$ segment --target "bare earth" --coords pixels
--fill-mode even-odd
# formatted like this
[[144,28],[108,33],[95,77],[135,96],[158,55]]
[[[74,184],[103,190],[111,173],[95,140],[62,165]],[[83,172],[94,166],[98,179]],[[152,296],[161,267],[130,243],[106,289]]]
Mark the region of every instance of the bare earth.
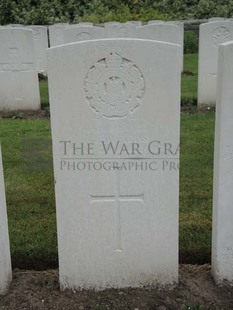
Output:
[[172,290],[159,290],[155,288],[125,289],[111,289],[98,292],[85,290],[75,292],[69,291],[59,292],[58,270],[44,271],[28,271],[14,270],[12,283],[9,292],[6,296],[0,298],[0,309],[15,309],[19,310],[28,309],[50,309],[105,310],[150,310],[187,309],[194,310],[209,309],[213,310],[218,309],[233,309],[233,287],[225,285],[224,287],[217,287],[212,279],[209,265],[198,266],[186,265],[180,266],[180,278],[179,285]]

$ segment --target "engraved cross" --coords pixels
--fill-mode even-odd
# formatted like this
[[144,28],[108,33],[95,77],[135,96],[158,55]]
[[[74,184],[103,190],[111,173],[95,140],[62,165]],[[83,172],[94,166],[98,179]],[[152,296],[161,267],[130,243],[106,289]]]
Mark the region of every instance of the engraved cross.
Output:
[[121,232],[121,202],[139,202],[144,203],[144,194],[139,194],[135,195],[129,194],[131,195],[124,195],[120,193],[119,171],[120,170],[115,170],[114,177],[114,194],[112,195],[91,195],[91,204],[101,202],[114,202],[115,207],[116,211],[116,220],[117,218],[116,225],[116,247],[115,251],[117,252],[121,252],[122,251]]

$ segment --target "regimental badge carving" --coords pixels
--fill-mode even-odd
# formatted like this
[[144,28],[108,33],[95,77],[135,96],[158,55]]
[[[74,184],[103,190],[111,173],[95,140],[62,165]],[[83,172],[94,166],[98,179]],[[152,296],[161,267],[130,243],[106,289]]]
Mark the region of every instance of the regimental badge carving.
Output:
[[89,69],[84,83],[84,87],[86,99],[92,109],[99,115],[108,118],[120,118],[129,116],[130,117],[135,110],[141,105],[141,99],[143,96],[145,88],[144,78],[140,70],[134,63],[127,59],[120,56],[119,54],[112,52],[107,57],[100,60]]
[[225,27],[221,27],[217,28],[213,33],[212,36],[212,40],[215,45],[216,45],[229,41],[231,38],[231,32]]

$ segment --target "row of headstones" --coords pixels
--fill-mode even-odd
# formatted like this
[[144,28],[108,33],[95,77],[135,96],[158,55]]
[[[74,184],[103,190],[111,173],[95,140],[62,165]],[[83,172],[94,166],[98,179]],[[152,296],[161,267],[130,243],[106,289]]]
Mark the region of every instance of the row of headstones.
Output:
[[[26,26],[23,28],[19,25],[0,28],[0,42],[2,42],[0,49],[0,74],[1,78],[0,89],[0,110],[36,110],[40,108],[40,100],[39,85],[37,76],[37,72],[47,73],[47,62],[46,51],[48,46],[53,47],[63,44],[85,40],[111,38],[127,37],[149,39],[173,43],[183,46],[183,23],[155,21],[151,21],[145,26],[141,26],[141,22],[128,22],[124,24],[113,22],[104,24],[104,27],[98,27],[88,23],[84,23],[75,25],[63,24],[56,24],[48,27],[50,44],[48,44],[48,38],[47,27],[39,26]],[[180,63],[184,62],[181,55]]]
[[[156,284],[170,284],[178,282],[178,254],[179,162],[180,98],[180,56],[182,52],[179,45],[149,40],[127,39],[107,39],[64,45],[48,51],[48,67],[54,164],[60,281],[61,288],[79,289],[80,288],[133,287]],[[215,153],[214,200],[212,262],[213,273],[217,282],[221,283],[225,280],[233,281],[233,190],[233,120],[233,92],[232,88],[233,76],[233,42],[221,46],[220,51]],[[11,279],[10,259],[2,165],[0,165],[0,292],[5,292]]]
[[[36,49],[37,70],[40,72],[47,72],[46,57],[46,49],[49,47],[53,47],[67,43],[93,39],[117,37],[136,37],[140,38],[141,36],[146,39],[151,39],[161,41],[166,41],[177,44],[183,45],[183,23],[179,22],[166,22],[159,20],[152,20],[147,23],[147,25],[162,25],[166,27],[159,28],[144,27],[140,21],[122,23],[116,22],[109,22],[104,24],[104,27],[100,26],[95,26],[91,23],[67,24],[69,23],[59,24],[55,24],[47,27],[43,26],[25,26],[23,28],[31,29],[33,32],[34,41]],[[23,27],[22,25],[8,25],[8,27]],[[48,37],[47,29],[50,32]],[[137,31],[135,30],[139,27],[141,28]],[[64,31],[69,29],[73,29],[70,31]],[[169,26],[176,26],[175,28]],[[179,26],[179,34],[178,32],[178,28]]]
[[[0,41],[6,43],[1,45],[0,55],[1,77],[0,89],[1,93],[0,110],[18,110],[31,109],[35,110],[40,108],[40,102],[39,87],[35,67],[37,71],[47,73],[47,68],[46,49],[50,46],[52,47],[68,43],[85,40],[116,37],[128,37],[157,40],[181,45],[183,49],[183,24],[178,22],[149,21],[148,25],[144,26],[139,22],[128,22],[124,24],[113,22],[106,23],[103,27],[94,26],[90,23],[83,23],[75,25],[63,24],[56,24],[49,27],[49,41],[48,36],[47,27],[39,26],[25,26],[34,33],[10,28],[0,32]],[[199,63],[198,92],[198,104],[215,104],[216,100],[216,88],[218,45],[224,42],[233,40],[233,21],[219,18],[211,18],[208,23],[200,25]],[[183,61],[181,55],[181,65],[183,68]],[[20,25],[14,25],[17,27],[23,27]]]
[[[183,23],[178,23],[174,24],[174,22],[165,23],[160,21],[150,21],[147,26],[142,26],[138,24],[127,23],[123,25],[119,23],[107,23],[105,26],[105,31],[100,27],[93,27],[92,31],[89,31],[89,26],[78,31],[74,28],[70,30],[68,25],[53,26],[57,29],[60,29],[55,36],[53,33],[53,39],[54,45],[69,43],[81,40],[116,37],[127,37],[149,39],[168,42],[181,45],[183,49]],[[199,50],[198,73],[198,105],[206,104],[207,105],[216,103],[216,83],[217,71],[218,45],[225,42],[233,40],[233,19],[215,18],[211,18],[208,23],[205,23],[200,26],[199,36]],[[181,60],[182,66],[183,69],[183,60]],[[136,24],[137,28],[134,27]]]

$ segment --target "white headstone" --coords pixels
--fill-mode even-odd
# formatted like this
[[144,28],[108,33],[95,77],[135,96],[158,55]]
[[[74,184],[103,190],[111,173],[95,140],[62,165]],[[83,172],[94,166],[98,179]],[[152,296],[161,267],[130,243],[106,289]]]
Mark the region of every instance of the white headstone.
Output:
[[[164,22],[168,25],[174,25],[178,27],[179,27],[179,33],[180,31],[179,40],[180,44],[182,48],[182,52],[184,53],[184,22],[180,21],[166,21],[168,22]],[[184,65],[183,62],[183,54],[182,56],[182,72],[183,70]]]
[[162,20],[150,20],[149,22],[148,20],[148,25],[155,24],[160,24],[165,22]]
[[179,27],[180,35],[180,43],[182,44],[180,44],[182,47],[182,51],[184,48],[184,22],[178,21],[167,21],[166,24],[170,25],[174,25],[178,27]]
[[59,24],[50,25],[49,28],[49,37],[50,47],[52,47],[64,44],[64,30],[68,28],[69,28],[70,25],[67,23],[57,23]]
[[49,61],[48,68],[53,144],[54,168],[55,173],[60,277],[61,288],[89,288],[100,289],[108,287],[135,287],[152,284],[170,284],[178,281],[178,207],[179,185],[178,158],[180,103],[180,71],[179,62],[181,51],[179,46],[171,44],[145,40],[129,39],[111,39],[80,42],[62,46],[49,50]]
[[111,21],[110,22],[106,22],[105,21],[104,26],[113,25],[121,25],[122,23],[121,22]]
[[74,27],[79,26],[93,26],[93,23],[89,22],[82,22],[75,24],[71,24],[68,26],[73,27],[76,26]]
[[9,239],[8,228],[7,212],[6,207],[5,190],[3,172],[2,162],[1,145],[0,146],[0,295],[5,294],[7,291],[10,283],[12,279],[11,258],[10,253]]
[[74,27],[71,27],[67,29],[64,30],[64,43],[69,43],[81,41],[91,40],[96,39],[100,39],[104,38],[104,30],[102,27],[90,26],[78,26]]
[[140,21],[129,21],[124,24],[129,24],[135,26],[135,27],[139,27],[142,26],[142,22]]
[[219,52],[219,65],[217,89],[216,118],[215,141],[214,172],[214,188],[213,211],[212,245],[212,271],[216,281],[221,284],[226,280],[230,281],[233,285],[233,189],[233,140],[232,136],[233,128],[233,89],[232,85],[233,79],[233,42],[220,45]]
[[117,23],[105,23],[105,37],[108,38],[136,38],[136,26],[130,23],[126,24],[120,23],[115,22]]
[[[180,45],[183,51],[183,30],[182,32],[180,26],[173,24],[162,23],[160,24],[153,24],[147,25],[140,27],[137,28],[136,31],[137,38],[154,40],[172,43]],[[183,52],[180,56],[180,60],[181,72],[183,68]]]
[[143,26],[136,29],[137,36],[138,38],[154,40],[160,41],[167,42],[180,45],[181,46],[183,45],[182,38],[179,27],[176,25],[167,24],[163,23],[164,24],[152,24]]
[[8,24],[7,27],[15,27],[19,28],[20,27],[24,27],[24,25],[22,24]]
[[47,73],[47,58],[46,51],[48,47],[48,38],[47,27],[43,26],[27,26],[27,28],[32,30],[33,32],[34,43],[35,49],[36,59],[36,63],[37,71],[40,72]]
[[229,41],[233,40],[233,21],[219,21],[217,22],[213,22],[202,24],[200,25],[199,42],[199,50],[198,79],[198,104],[216,104],[216,80],[217,74],[218,52],[218,48],[219,44]]
[[214,22],[218,21],[227,20],[225,18],[221,17],[212,17],[214,18],[210,18],[209,17],[208,22]]
[[0,28],[0,106],[0,110],[36,110],[40,108],[40,102],[39,85],[35,62],[35,51],[33,39],[33,34],[32,30],[20,28],[10,28]]

